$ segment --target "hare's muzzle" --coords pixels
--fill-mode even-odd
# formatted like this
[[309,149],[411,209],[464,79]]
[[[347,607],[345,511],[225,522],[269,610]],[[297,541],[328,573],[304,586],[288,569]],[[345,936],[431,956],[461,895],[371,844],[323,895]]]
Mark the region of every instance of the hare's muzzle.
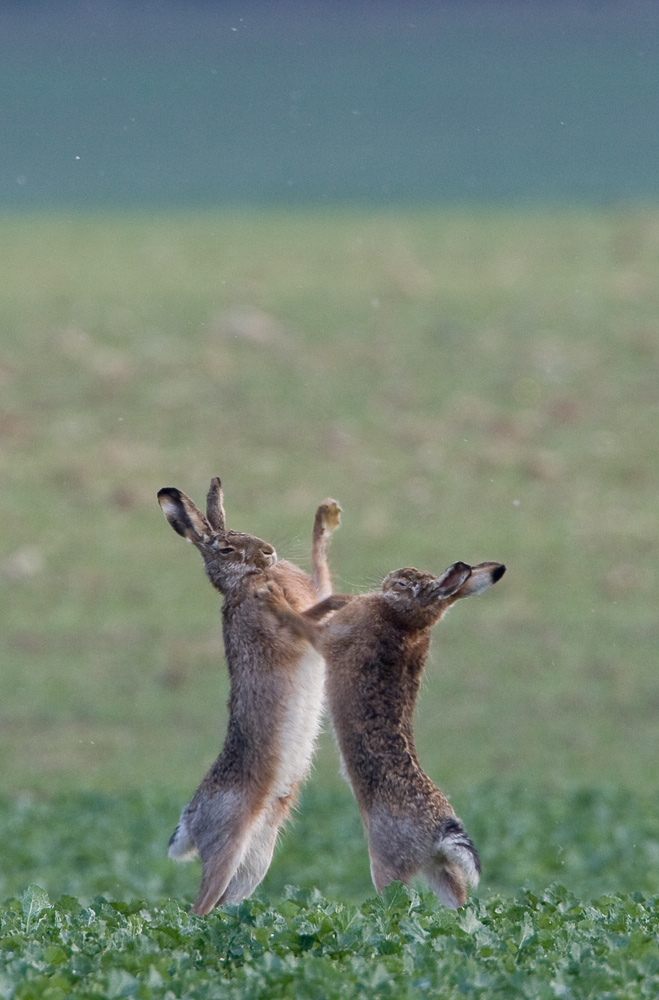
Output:
[[267,545],[262,546],[262,554],[264,557],[265,563],[267,568],[270,568],[276,564],[278,560],[276,550],[271,545]]

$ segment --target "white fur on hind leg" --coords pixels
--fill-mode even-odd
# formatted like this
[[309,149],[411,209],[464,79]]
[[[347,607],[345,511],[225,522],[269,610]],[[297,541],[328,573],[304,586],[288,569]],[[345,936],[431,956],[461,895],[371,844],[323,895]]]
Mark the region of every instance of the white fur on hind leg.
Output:
[[480,864],[475,847],[457,818],[451,818],[444,823],[444,828],[435,845],[435,853],[420,873],[426,878],[430,887],[446,907],[456,909],[466,902],[468,887],[476,887],[480,877]]
[[184,862],[189,861],[198,856],[198,850],[187,825],[186,810],[184,810],[181,816],[178,824],[170,839],[168,853],[169,858],[179,862]]
[[279,829],[277,821],[271,809],[266,807],[252,825],[240,864],[227,887],[224,896],[224,902],[238,902],[250,896],[266,875],[271,862]]

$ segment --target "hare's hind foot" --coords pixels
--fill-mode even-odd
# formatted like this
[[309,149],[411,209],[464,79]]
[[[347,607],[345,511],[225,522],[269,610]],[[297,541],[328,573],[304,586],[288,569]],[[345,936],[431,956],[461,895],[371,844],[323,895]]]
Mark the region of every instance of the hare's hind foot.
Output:
[[258,818],[250,831],[246,848],[241,861],[226,889],[222,898],[222,903],[237,903],[250,896],[266,875],[272,859],[277,838],[282,821],[281,815],[274,815],[272,809],[265,809]]
[[456,910],[466,904],[468,897],[468,887],[463,872],[457,867],[445,862],[442,866],[430,866],[422,872],[427,882],[429,887],[435,894],[443,905],[450,909]]
[[451,816],[442,823],[436,843],[435,853],[421,873],[442,903],[449,908],[456,909],[465,904],[468,897],[468,888],[477,886],[481,872],[481,866],[479,857],[475,847],[458,818]]

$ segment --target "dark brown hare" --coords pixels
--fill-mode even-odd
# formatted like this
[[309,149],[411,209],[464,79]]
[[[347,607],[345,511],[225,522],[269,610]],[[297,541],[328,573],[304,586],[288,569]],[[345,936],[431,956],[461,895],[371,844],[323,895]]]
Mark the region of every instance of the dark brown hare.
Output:
[[161,489],[157,497],[164,514],[176,532],[197,546],[212,584],[224,597],[222,612],[224,644],[230,680],[229,717],[224,747],[182,814],[170,841],[169,856],[182,861],[200,855],[202,863],[201,885],[192,911],[204,915],[221,902],[237,902],[251,894],[268,870],[279,830],[296,802],[298,788],[309,772],[323,706],[325,669],[322,656],[301,636],[281,627],[254,593],[269,582],[276,585],[291,608],[303,611],[331,593],[331,578],[327,560],[328,540],[340,521],[340,506],[328,498],[316,511],[313,531],[311,576],[289,562],[279,559],[273,546],[252,535],[226,530],[220,479],[212,479],[205,516],[178,488]]
[[[351,783],[368,837],[372,879],[378,892],[395,879],[406,883],[420,874],[447,907],[456,908],[466,903],[468,887],[477,885],[481,865],[475,848],[445,796],[421,768],[414,742],[413,714],[430,639],[430,631],[455,601],[483,592],[502,577],[506,567],[491,561],[472,567],[458,561],[438,577],[412,568],[399,569],[386,576],[381,591],[353,597],[336,595],[301,614],[293,610],[282,588],[271,582],[259,592],[264,603],[280,621],[308,640],[325,658],[327,671],[326,688],[329,708],[346,775]],[[339,608],[331,618],[320,621],[327,611]]]

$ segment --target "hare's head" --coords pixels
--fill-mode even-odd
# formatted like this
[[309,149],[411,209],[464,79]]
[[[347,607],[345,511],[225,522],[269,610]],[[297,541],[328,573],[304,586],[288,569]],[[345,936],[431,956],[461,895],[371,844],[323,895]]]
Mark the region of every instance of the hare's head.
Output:
[[424,609],[445,610],[458,599],[480,593],[498,581],[504,575],[505,567],[500,563],[488,562],[472,567],[462,562],[456,562],[437,578],[430,573],[408,567],[393,571],[383,581],[382,590],[387,602],[402,613],[422,613]]
[[469,566],[459,562],[450,567],[441,577],[410,567],[393,570],[383,581],[382,590],[388,601],[401,608],[406,606],[415,607],[424,607],[453,594],[469,577],[471,570]]
[[212,480],[207,496],[206,516],[202,513],[186,495],[176,488],[163,488],[158,493],[158,501],[167,520],[177,533],[196,546],[203,558],[207,574],[212,584],[222,593],[227,593],[247,576],[267,570],[277,562],[277,555],[273,546],[255,536],[226,529],[221,482],[217,477]]

